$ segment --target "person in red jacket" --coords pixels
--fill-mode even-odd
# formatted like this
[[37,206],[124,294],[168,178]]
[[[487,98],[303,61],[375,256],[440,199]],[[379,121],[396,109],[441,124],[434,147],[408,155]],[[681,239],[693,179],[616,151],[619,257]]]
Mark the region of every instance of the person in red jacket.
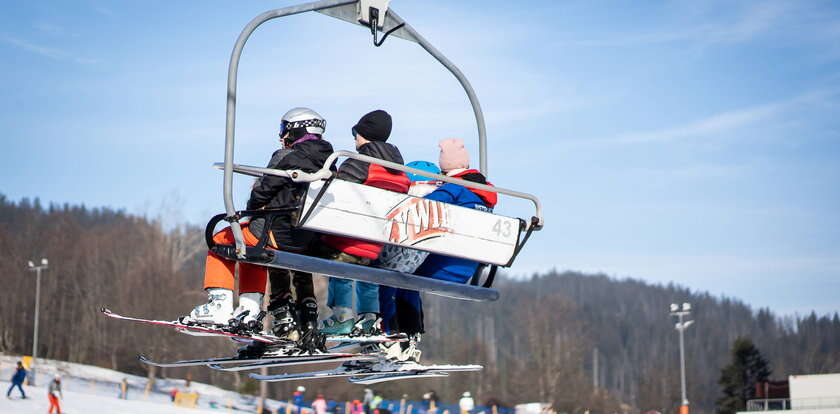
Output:
[[[339,278],[330,278],[328,289],[328,305],[334,313],[321,323],[320,332],[329,335],[337,335],[348,334],[354,331],[361,334],[373,334],[381,332],[381,319],[379,315],[378,285],[362,282],[355,282],[357,319],[353,314],[352,304],[353,290],[353,281]],[[392,125],[391,115],[382,110],[375,110],[363,116],[351,131],[355,141],[357,151],[361,154],[388,161],[404,164],[399,148],[386,142],[390,136]],[[407,193],[410,185],[407,175],[403,172],[378,165],[349,158],[338,169],[337,178],[348,181],[402,193]],[[383,245],[340,236],[323,235],[321,241],[319,256],[347,263],[367,266],[378,257]]]

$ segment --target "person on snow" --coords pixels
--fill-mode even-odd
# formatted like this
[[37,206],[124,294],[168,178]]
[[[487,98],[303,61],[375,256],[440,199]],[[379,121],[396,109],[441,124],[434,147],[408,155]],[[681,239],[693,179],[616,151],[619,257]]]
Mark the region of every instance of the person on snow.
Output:
[[[419,292],[415,291],[403,291],[401,300],[412,305],[397,310],[397,323],[400,332],[407,334],[413,340],[380,345],[388,358],[404,361],[419,361],[420,351],[416,347],[420,334],[424,333],[422,303]],[[459,283],[465,283],[472,277],[480,263],[475,261],[430,253],[413,274]],[[445,139],[440,141],[439,165],[442,172],[447,176],[481,184],[492,185],[479,171],[469,168],[469,155],[461,139]],[[491,212],[497,201],[497,193],[468,187],[457,184],[445,183],[423,198],[484,211]]]
[[23,399],[27,398],[22,386],[27,374],[27,372],[23,366],[22,362],[17,362],[17,367],[11,379],[11,385],[8,389],[7,394],[7,398],[11,399],[11,393],[15,387],[17,387]]
[[350,414],[364,414],[364,409],[362,404],[361,401],[357,400],[353,400],[351,404]]
[[[208,251],[205,268],[204,287],[208,294],[208,303],[197,306],[183,321],[188,322],[221,325],[227,325],[232,317],[247,314],[241,321],[249,324],[261,312],[268,272],[265,267],[248,263],[239,263],[239,306],[234,312],[233,305],[234,271],[235,261],[229,260]],[[246,244],[252,246],[257,244],[264,231],[268,231],[268,247],[299,253],[306,253],[316,233],[292,227],[297,211],[288,208],[297,206],[307,189],[307,183],[297,183],[286,177],[266,175],[260,178],[253,187],[246,208],[250,210],[279,210],[269,230],[265,228],[265,218],[259,218],[241,225]],[[320,170],[333,150],[331,144],[322,138],[327,123],[318,113],[308,108],[292,108],[281,119],[280,136],[290,151],[275,152],[272,161],[276,160],[276,165],[270,164],[273,168],[284,170],[300,170],[311,173]],[[272,301],[269,308],[274,317],[273,330],[277,336],[287,336],[297,326],[294,322],[296,313],[290,298],[289,279],[293,279],[297,291],[300,316],[304,326],[315,326],[317,319],[317,307],[310,274],[283,270],[273,273],[276,277],[272,279]],[[221,244],[234,244],[233,232],[229,227],[213,235],[214,242]]]
[[293,398],[292,401],[296,411],[298,414],[302,414],[305,394],[305,386],[298,386],[293,394]]
[[371,406],[374,396],[373,391],[369,388],[365,388],[362,403],[365,414],[371,414]]
[[316,399],[312,402],[311,406],[316,414],[326,414],[328,405],[323,394],[318,393]]
[[471,396],[470,392],[464,392],[461,399],[459,401],[459,407],[461,411],[461,414],[470,414],[473,409],[475,408],[475,404],[473,399]]
[[383,399],[381,395],[377,393],[374,393],[374,396],[370,404],[370,408],[372,413],[377,413],[383,401]]
[[61,410],[59,402],[59,399],[63,399],[63,393],[61,389],[61,379],[60,375],[56,374],[53,380],[49,383],[48,388],[48,397],[50,404],[48,413],[52,414],[54,409],[56,410],[56,414],[61,414]]
[[[386,286],[379,286],[379,297],[383,331],[390,334],[399,332],[398,315],[411,315],[420,311],[420,305],[416,300],[420,296],[414,295],[412,291]],[[429,252],[393,245],[385,245],[373,266],[409,274],[413,274],[428,256]],[[424,197],[437,189],[443,183],[415,173],[407,173],[410,182],[409,195],[417,197]],[[406,164],[406,166],[435,174],[442,173],[437,165],[428,161],[414,161]],[[417,317],[408,316],[409,320],[413,320]]]
[[[354,318],[352,306],[353,290],[354,281],[338,278],[329,278],[327,306],[332,310],[332,315],[321,322],[320,332],[329,335],[344,335],[352,332],[369,335],[381,333],[381,319],[379,315],[378,285],[359,281],[355,283],[357,318]],[[360,154],[396,163],[403,164],[403,158],[398,148],[386,142],[390,136],[392,128],[392,117],[384,110],[375,110],[363,116],[351,130],[357,150]],[[366,162],[348,158],[338,169],[336,178],[344,180],[402,193],[407,193],[410,181],[405,173]],[[319,247],[319,257],[354,264],[366,266],[378,258],[383,245],[340,236],[323,235]]]

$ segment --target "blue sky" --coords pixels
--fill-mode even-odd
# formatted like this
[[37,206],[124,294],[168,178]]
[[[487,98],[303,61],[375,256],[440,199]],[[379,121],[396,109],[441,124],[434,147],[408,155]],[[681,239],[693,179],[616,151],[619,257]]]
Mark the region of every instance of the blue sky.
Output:
[[[694,289],[736,297],[786,314],[840,311],[840,49],[840,7],[833,1],[676,1],[659,4],[537,1],[531,2],[393,0],[394,9],[458,65],[470,79],[482,103],[488,124],[490,179],[497,185],[537,194],[546,206],[546,229],[536,235],[511,272],[523,274],[555,268],[602,272],[664,283],[674,281]],[[229,53],[242,27],[257,13],[292,2],[80,2],[19,2],[5,7],[0,19],[0,119],[3,154],[1,192],[11,198],[39,197],[43,200],[122,208],[130,212],[200,223],[222,209],[221,174],[209,166],[223,157],[225,86]],[[278,118],[291,106],[312,106],[328,119],[327,136],[337,149],[353,149],[349,129],[361,114],[379,107],[394,116],[393,139],[408,160],[436,158],[436,141],[448,137],[462,137],[476,154],[477,136],[467,99],[454,78],[415,44],[394,38],[375,49],[366,30],[317,13],[268,23],[257,31],[245,48],[239,78],[236,161],[263,166],[276,145]],[[530,215],[528,204],[504,198],[497,211],[509,215]],[[245,204],[249,179],[236,180],[238,206]]]

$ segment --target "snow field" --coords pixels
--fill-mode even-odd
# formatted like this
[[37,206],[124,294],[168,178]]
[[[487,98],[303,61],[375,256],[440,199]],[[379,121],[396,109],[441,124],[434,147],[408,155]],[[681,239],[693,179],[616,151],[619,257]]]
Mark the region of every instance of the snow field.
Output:
[[[60,403],[63,410],[70,414],[89,413],[129,414],[170,413],[174,414],[197,413],[228,413],[227,404],[231,403],[234,407],[252,412],[256,410],[257,399],[252,396],[244,395],[202,383],[192,382],[189,389],[199,394],[198,409],[189,409],[174,406],[167,391],[176,388],[186,392],[185,381],[180,379],[157,379],[156,384],[157,390],[145,395],[146,377],[127,374],[109,369],[86,365],[52,360],[38,359],[35,387],[25,385],[24,389],[28,399],[20,399],[20,393],[16,388],[12,393],[12,401],[6,398],[5,393],[11,385],[10,380],[21,357],[0,354],[0,387],[4,394],[0,399],[0,414],[46,413],[49,406],[46,388],[56,373],[62,375],[62,388],[65,398]],[[128,400],[118,399],[119,385],[124,377],[129,385]],[[285,402],[273,400],[266,400],[266,408],[272,410],[286,406]],[[212,408],[211,403],[219,407]]]

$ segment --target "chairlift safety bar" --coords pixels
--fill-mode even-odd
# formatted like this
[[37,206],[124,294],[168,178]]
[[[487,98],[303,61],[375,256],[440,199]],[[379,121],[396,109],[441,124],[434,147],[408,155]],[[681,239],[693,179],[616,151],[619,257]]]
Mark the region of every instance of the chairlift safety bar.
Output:
[[[311,182],[330,178],[332,174],[330,167],[340,156],[379,165],[390,168],[431,178],[437,180],[510,196],[531,201],[535,207],[534,221],[530,224],[536,226],[535,230],[540,230],[543,223],[541,202],[534,195],[498,187],[482,184],[440,174],[436,174],[413,168],[400,164],[348,151],[335,151],[328,157],[322,169],[314,173],[309,173],[299,170],[282,170],[241,165],[233,165],[234,172],[257,177],[264,175],[270,175],[290,178],[296,182]],[[215,162],[214,167],[222,169],[224,164]]]

